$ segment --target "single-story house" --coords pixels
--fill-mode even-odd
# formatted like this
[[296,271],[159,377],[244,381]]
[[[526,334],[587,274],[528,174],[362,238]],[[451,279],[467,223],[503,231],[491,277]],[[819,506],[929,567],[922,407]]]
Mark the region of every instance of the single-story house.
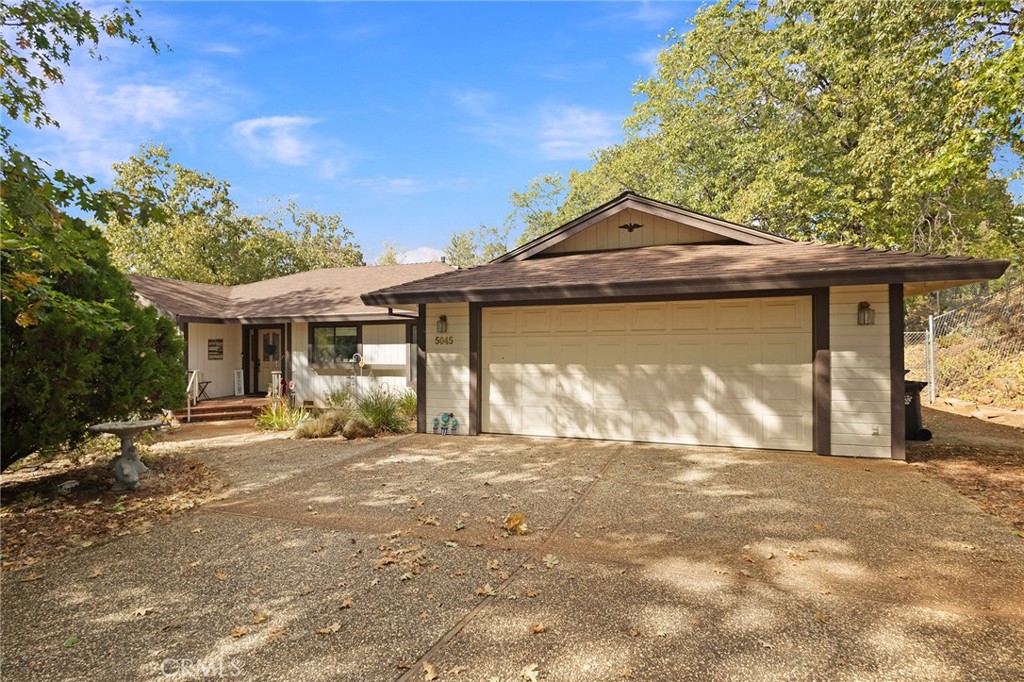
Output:
[[416,316],[406,311],[362,303],[360,294],[454,270],[450,265],[435,263],[322,269],[238,286],[221,286],[134,275],[128,275],[142,303],[153,306],[176,321],[186,341],[186,369],[197,372],[207,398],[240,395],[266,394],[285,381],[298,401],[323,405],[328,392],[385,383],[390,389],[403,390],[416,384]]
[[830,455],[904,458],[904,297],[1000,277],[1008,262],[800,242],[627,193],[481,267],[444,273],[363,293],[366,305],[417,311],[419,431],[431,431],[438,414],[453,413],[468,435],[491,433],[794,450]]

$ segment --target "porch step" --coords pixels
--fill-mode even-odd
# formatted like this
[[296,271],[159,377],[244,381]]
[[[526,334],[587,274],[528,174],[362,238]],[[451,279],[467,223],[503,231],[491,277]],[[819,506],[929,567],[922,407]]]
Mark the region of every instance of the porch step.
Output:
[[[214,400],[201,402],[191,408],[191,422],[198,422],[232,420],[243,420],[252,419],[259,414],[267,400],[229,401]],[[188,419],[188,411],[184,409],[174,410],[174,417],[183,422]]]

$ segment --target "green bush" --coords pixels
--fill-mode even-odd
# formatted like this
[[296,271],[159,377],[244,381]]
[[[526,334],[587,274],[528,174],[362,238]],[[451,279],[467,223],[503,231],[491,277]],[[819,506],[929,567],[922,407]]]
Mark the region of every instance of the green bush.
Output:
[[0,308],[0,397],[3,437],[0,470],[35,452],[43,454],[82,442],[88,426],[97,422],[158,414],[162,408],[174,408],[184,403],[185,389],[182,342],[173,322],[153,309],[138,306],[129,280],[112,265],[104,235],[82,219],[61,213],[68,205],[67,176],[55,173],[53,180],[28,158],[16,152],[3,159],[2,228],[3,247],[0,256],[3,302]]
[[304,406],[294,407],[287,399],[279,398],[270,401],[261,411],[256,418],[256,427],[262,429],[280,431],[293,429],[297,427],[301,421],[309,418],[310,414]]
[[360,415],[369,425],[379,432],[400,433],[409,429],[409,420],[403,408],[404,398],[402,394],[393,394],[378,385],[356,400],[356,406]]
[[349,405],[351,400],[351,396],[348,389],[333,389],[325,393],[324,397],[328,406],[335,408],[343,408]]
[[324,438],[341,433],[350,416],[346,410],[328,410],[313,418],[302,423],[297,427],[295,435],[298,438]]
[[408,419],[412,420],[416,418],[417,414],[417,396],[415,390],[407,390],[399,396],[399,405],[402,412],[406,417]]

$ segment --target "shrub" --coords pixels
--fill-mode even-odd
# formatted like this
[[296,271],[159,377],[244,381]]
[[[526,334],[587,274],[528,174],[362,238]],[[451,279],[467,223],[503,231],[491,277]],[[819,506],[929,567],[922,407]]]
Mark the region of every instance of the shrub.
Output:
[[327,391],[324,396],[326,402],[330,407],[337,408],[342,408],[347,406],[351,400],[351,395],[347,389],[339,388]]
[[412,420],[416,418],[417,414],[417,396],[415,391],[411,390],[405,390],[399,397],[399,405],[400,409],[407,419]]
[[295,429],[301,421],[307,419],[310,415],[304,406],[295,407],[285,398],[272,399],[264,408],[256,418],[256,428],[279,431]]
[[378,432],[400,433],[408,429],[409,421],[403,409],[403,396],[394,394],[377,385],[364,395],[356,398],[356,406],[359,413],[366,422]]
[[341,433],[350,416],[346,410],[328,410],[313,419],[308,420],[302,423],[297,427],[295,435],[298,438],[322,438]]

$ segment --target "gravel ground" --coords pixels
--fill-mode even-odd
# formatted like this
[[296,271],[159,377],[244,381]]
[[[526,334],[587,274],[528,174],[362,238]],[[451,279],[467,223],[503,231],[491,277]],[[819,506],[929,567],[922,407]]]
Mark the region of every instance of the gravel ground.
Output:
[[[74,553],[43,566],[42,579],[24,582],[5,574],[2,607],[4,680],[181,680],[220,677],[254,680],[491,680],[811,680],[824,679],[1019,680],[1024,672],[1024,545],[1008,526],[914,467],[888,461],[821,458],[806,454],[495,437],[449,438],[414,436],[350,443],[334,439],[312,443],[209,431],[203,439],[180,437],[176,443],[226,476],[232,485],[219,499],[152,531]],[[507,514],[524,513],[529,532],[521,536],[501,528]]]

